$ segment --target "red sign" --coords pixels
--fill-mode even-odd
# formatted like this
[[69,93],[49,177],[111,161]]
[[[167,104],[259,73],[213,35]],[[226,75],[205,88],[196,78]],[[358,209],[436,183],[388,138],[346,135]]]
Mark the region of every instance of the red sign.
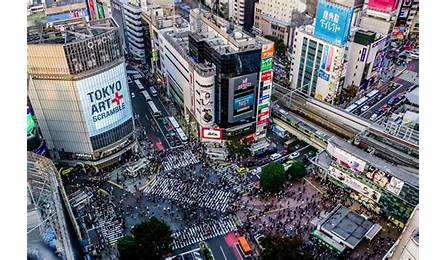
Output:
[[250,142],[250,141],[254,141],[256,137],[256,134],[254,133],[249,135],[248,135],[242,138],[244,140]]
[[205,139],[222,140],[223,132],[224,131],[220,128],[201,128],[201,137]]
[[269,111],[268,110],[263,112],[262,112],[258,114],[258,117],[260,117],[264,116],[269,115]]
[[272,70],[270,70],[268,71],[262,72],[261,75],[261,81],[268,81],[272,79]]
[[399,4],[399,0],[369,0],[368,4],[368,8],[375,10],[377,10],[383,12],[391,12],[397,9],[397,8]]
[[256,125],[267,124],[269,119],[269,118],[264,118],[266,119],[260,120],[256,123],[258,124]]

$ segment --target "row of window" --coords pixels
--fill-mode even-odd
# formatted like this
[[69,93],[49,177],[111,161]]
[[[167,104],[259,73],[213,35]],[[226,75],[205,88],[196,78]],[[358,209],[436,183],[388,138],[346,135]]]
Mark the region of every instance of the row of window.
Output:
[[90,138],[92,143],[93,150],[96,150],[105,147],[114,143],[118,141],[133,132],[133,125],[132,118],[122,124],[110,130],[92,137]]

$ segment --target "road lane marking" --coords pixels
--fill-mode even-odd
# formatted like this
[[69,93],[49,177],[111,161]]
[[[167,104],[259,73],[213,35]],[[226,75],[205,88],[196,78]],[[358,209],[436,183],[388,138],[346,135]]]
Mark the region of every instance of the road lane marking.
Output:
[[323,192],[308,180],[304,177],[303,179],[308,183],[319,192],[322,194],[323,194]]
[[227,258],[223,250],[222,246],[220,246],[220,249],[223,255],[225,260],[227,260]]

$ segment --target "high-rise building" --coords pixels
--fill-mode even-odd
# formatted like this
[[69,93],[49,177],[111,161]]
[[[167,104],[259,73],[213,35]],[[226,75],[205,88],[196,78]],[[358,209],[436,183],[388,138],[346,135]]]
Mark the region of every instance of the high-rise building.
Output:
[[[403,0],[400,7],[399,11],[397,14],[396,22],[395,22],[393,31],[393,35],[399,39],[403,39],[408,37],[412,32],[417,32],[414,34],[418,35],[419,19],[419,0]],[[415,25],[417,31],[414,31]]]
[[141,11],[140,2],[136,1],[128,1],[123,4],[124,12],[124,20],[125,32],[124,36],[126,39],[129,53],[131,54],[134,59],[145,64],[146,60],[144,46],[143,28],[141,21]]
[[291,34],[293,34],[293,29],[292,22],[296,13],[305,13],[307,6],[305,0],[259,0],[259,2],[255,3],[254,20],[254,31],[262,35],[271,35],[283,40],[286,45],[290,45]]
[[228,0],[229,20],[233,22],[235,25],[247,31],[251,31],[254,23],[254,16],[255,0]]
[[28,27],[28,91],[29,99],[35,113],[39,127],[48,146],[51,157],[56,160],[67,163],[82,162],[102,167],[119,160],[120,156],[135,147],[133,115],[127,82],[123,52],[117,26],[111,18],[87,22],[83,20],[72,20],[52,26]]

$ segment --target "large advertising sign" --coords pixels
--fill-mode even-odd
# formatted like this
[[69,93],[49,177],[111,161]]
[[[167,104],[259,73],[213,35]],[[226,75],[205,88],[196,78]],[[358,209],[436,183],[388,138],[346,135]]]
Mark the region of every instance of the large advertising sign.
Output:
[[28,106],[27,109],[27,133],[29,133],[33,131],[35,127],[35,123],[33,119],[32,112],[31,114],[31,110]]
[[400,193],[404,185],[404,182],[395,177],[391,177],[391,179],[386,188],[389,191],[398,196]]
[[234,94],[235,94],[251,90],[257,85],[257,72],[253,73],[229,79],[230,90],[232,87],[234,90]]
[[318,5],[316,17],[316,21],[314,33],[317,36],[336,44],[344,44],[347,42],[350,30],[351,22],[353,15],[353,9],[341,6],[328,2],[324,0],[320,0]]
[[347,186],[367,197],[377,202],[379,201],[381,194],[373,189],[367,186],[361,182],[352,177],[338,169],[330,165],[329,170],[329,175],[342,183]]
[[50,22],[60,21],[67,20],[79,17],[85,17],[88,15],[87,10],[88,9],[82,9],[78,10],[75,10],[63,13],[56,14],[47,16],[47,21]]
[[201,111],[200,116],[202,121],[202,125],[208,125],[212,123],[214,119],[214,88],[212,87],[200,87],[200,93]]
[[399,0],[369,0],[368,3],[368,8],[371,9],[383,12],[391,12],[397,9],[397,8],[399,4]]
[[268,70],[271,70],[272,68],[273,61],[273,57],[268,57],[270,58],[261,59],[261,72]]
[[96,7],[96,0],[88,0],[88,8],[89,10],[90,20],[96,20],[97,15],[96,17],[97,12]]
[[329,81],[330,78],[331,68],[334,52],[334,48],[326,45],[323,49],[323,53],[320,65],[319,76],[321,78],[326,81]]
[[235,98],[233,103],[234,115],[238,115],[244,113],[248,111],[252,111],[254,103],[254,95],[252,92],[251,94]]
[[220,128],[201,128],[201,135],[202,139],[220,140],[222,140],[223,132],[224,131]]
[[364,172],[364,171],[366,167],[366,162],[356,157],[355,157],[351,154],[329,143],[327,147],[327,150],[329,154],[335,158],[341,164],[355,172]]
[[113,68],[99,74],[76,82],[80,97],[85,119],[91,136],[93,136],[112,129],[128,120],[132,117],[132,110],[124,64],[121,64]]

